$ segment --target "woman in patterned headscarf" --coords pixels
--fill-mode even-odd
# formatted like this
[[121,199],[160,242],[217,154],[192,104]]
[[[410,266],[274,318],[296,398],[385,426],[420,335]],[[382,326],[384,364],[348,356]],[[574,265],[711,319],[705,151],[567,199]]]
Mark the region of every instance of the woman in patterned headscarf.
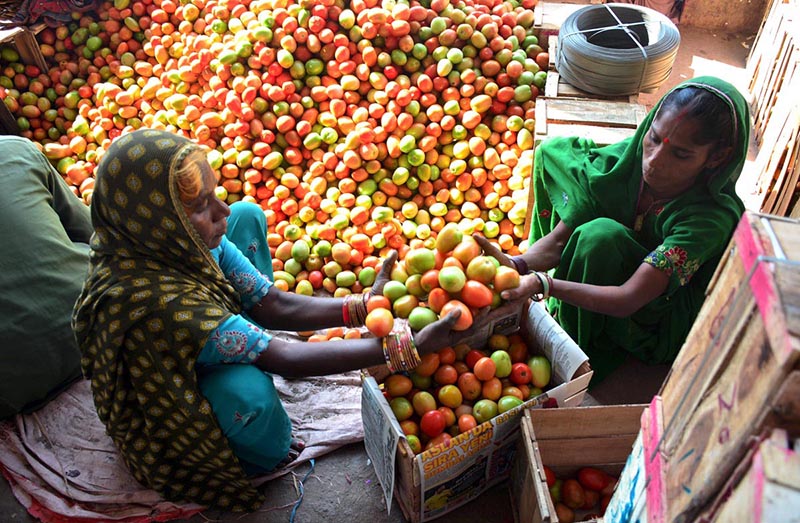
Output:
[[[549,295],[548,307],[562,326],[586,352],[595,371],[593,382],[602,380],[631,355],[647,363],[673,362],[704,300],[704,292],[735,227],[745,208],[734,189],[748,152],[750,123],[747,102],[731,84],[715,77],[699,77],[681,83],[660,100],[630,139],[601,148],[581,137],[553,138],[543,143],[535,152],[533,181],[536,198],[529,248],[523,255],[510,260],[500,255],[509,265],[514,261],[521,272],[553,270],[552,278],[544,272],[524,277],[520,287],[508,293],[513,296],[537,294]],[[493,249],[484,239],[479,239],[486,249]]]
[[[311,330],[343,325],[346,321],[342,299],[309,297],[278,291],[225,236],[229,207],[215,196],[216,178],[201,149],[186,138],[162,131],[140,130],[115,139],[98,168],[91,210],[94,232],[89,275],[74,312],[73,325],[81,352],[83,372],[91,380],[96,410],[136,479],[170,499],[183,499],[231,510],[255,509],[263,500],[246,478],[246,472],[271,470],[288,455],[291,443],[291,424],[274,389],[270,372],[294,377],[329,374],[384,363],[382,340],[373,338],[315,343],[293,343],[271,337],[261,326],[282,330]],[[459,316],[454,313],[414,334],[414,342],[421,354],[437,350],[458,341],[450,329]],[[386,261],[375,287],[382,286],[397,255],[393,253]]]

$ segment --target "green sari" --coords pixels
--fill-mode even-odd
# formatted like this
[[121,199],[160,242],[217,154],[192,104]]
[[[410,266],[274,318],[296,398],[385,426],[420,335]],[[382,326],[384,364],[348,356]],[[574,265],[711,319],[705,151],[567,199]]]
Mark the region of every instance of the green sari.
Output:
[[234,511],[255,510],[264,500],[251,485],[224,435],[208,401],[199,391],[195,360],[214,329],[233,314],[241,312],[240,296],[226,279],[212,255],[190,223],[180,201],[175,182],[175,171],[195,145],[187,139],[164,131],[142,130],[121,136],[112,143],[98,169],[91,211],[95,232],[91,242],[90,273],[74,310],[73,325],[82,357],[83,372],[91,381],[95,405],[99,416],[136,479],[169,499],[190,501]]
[[602,380],[631,354],[647,363],[665,363],[674,360],[704,300],[705,290],[745,206],[734,191],[747,154],[750,124],[747,102],[731,84],[713,77],[697,77],[674,88],[701,87],[717,95],[731,108],[736,125],[734,150],[729,162],[678,197],[650,211],[636,224],[636,207],[642,181],[642,142],[661,104],[654,106],[632,138],[604,147],[598,147],[590,140],[577,137],[552,138],[536,149],[534,164],[534,190],[536,199],[529,243],[547,235],[561,220],[574,231],[565,248],[553,278],[599,285],[622,285],[642,263],[649,263],[670,275],[669,287],[663,294],[628,318],[616,318],[587,311],[552,298],[547,306],[564,329],[588,355],[595,372],[595,382]]

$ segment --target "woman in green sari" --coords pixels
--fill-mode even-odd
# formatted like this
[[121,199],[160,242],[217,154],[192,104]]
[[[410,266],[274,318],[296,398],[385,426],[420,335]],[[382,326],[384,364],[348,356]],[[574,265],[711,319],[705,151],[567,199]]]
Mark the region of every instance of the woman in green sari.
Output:
[[[647,363],[673,362],[702,304],[705,290],[745,206],[735,192],[735,184],[742,169],[748,149],[750,123],[747,102],[732,85],[715,77],[700,77],[682,83],[666,95],[647,116],[632,138],[601,148],[589,140],[577,137],[549,139],[536,149],[534,165],[535,203],[529,248],[521,255],[504,260],[526,275],[520,288],[507,292],[508,299],[536,295],[547,300],[548,309],[591,359],[596,384],[618,367],[630,354]],[[497,253],[496,248],[483,238],[476,237],[486,250]]]

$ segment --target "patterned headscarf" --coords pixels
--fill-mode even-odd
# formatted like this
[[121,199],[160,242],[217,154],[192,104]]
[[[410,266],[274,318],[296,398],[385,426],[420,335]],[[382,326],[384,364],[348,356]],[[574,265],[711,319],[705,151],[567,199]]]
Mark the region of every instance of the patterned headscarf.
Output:
[[224,320],[241,310],[238,292],[229,284],[182,208],[174,173],[196,145],[184,137],[162,131],[142,130],[121,136],[111,145],[98,168],[91,210],[95,233],[91,242],[90,273],[73,314],[73,325],[81,352],[83,372],[91,381],[95,405],[101,420],[136,478],[168,499],[188,500],[234,511],[256,509],[263,501],[261,495],[252,487],[221,430],[208,401],[199,392],[194,362],[211,332]]

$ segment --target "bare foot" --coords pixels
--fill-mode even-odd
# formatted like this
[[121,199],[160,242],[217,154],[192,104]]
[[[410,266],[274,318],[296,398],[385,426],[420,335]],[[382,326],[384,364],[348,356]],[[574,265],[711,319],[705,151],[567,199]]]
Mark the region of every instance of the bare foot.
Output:
[[292,438],[288,455],[276,466],[276,469],[280,469],[286,466],[298,458],[300,454],[305,448],[305,444],[303,441],[296,438]]

